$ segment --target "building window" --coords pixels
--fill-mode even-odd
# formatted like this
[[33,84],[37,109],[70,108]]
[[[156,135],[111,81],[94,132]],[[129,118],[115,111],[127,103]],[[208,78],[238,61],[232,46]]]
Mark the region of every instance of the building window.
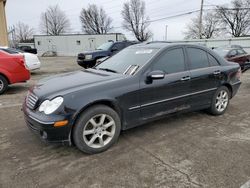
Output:
[[41,41],[37,41],[39,42],[36,44],[41,45]]
[[81,41],[79,40],[77,40],[76,43],[77,45],[81,45]]

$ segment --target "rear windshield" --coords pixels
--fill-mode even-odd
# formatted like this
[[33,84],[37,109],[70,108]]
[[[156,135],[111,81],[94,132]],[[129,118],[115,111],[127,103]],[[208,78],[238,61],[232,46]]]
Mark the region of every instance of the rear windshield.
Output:
[[12,54],[18,54],[19,52],[17,50],[8,48],[0,48],[0,50],[1,50],[7,53]]

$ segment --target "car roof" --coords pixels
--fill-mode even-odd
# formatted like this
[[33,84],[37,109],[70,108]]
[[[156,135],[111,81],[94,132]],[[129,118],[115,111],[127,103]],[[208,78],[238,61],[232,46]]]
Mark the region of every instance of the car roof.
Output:
[[182,47],[184,46],[197,47],[199,48],[208,50],[208,48],[198,44],[194,44],[180,43],[175,43],[164,41],[154,41],[150,42],[147,42],[134,45],[128,48],[147,48],[160,49],[164,49],[170,47]]

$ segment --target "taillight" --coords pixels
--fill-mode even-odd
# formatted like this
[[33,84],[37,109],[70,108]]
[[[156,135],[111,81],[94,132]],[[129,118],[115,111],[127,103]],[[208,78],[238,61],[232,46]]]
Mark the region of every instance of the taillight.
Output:
[[242,72],[241,73],[241,68],[239,68],[236,74],[236,78],[240,80]]

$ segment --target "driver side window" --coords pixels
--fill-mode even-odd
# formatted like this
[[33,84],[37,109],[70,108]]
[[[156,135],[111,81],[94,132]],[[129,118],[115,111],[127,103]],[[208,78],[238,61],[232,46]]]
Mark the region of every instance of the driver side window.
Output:
[[122,50],[124,47],[125,46],[121,43],[117,43],[113,45],[112,50],[114,50],[114,49],[118,51]]
[[159,59],[157,59],[155,64],[153,66],[153,70],[159,70],[163,71],[168,74],[173,73],[181,72],[185,71],[185,62],[184,53],[182,48],[178,48],[176,49],[168,50],[168,51],[161,55]]

